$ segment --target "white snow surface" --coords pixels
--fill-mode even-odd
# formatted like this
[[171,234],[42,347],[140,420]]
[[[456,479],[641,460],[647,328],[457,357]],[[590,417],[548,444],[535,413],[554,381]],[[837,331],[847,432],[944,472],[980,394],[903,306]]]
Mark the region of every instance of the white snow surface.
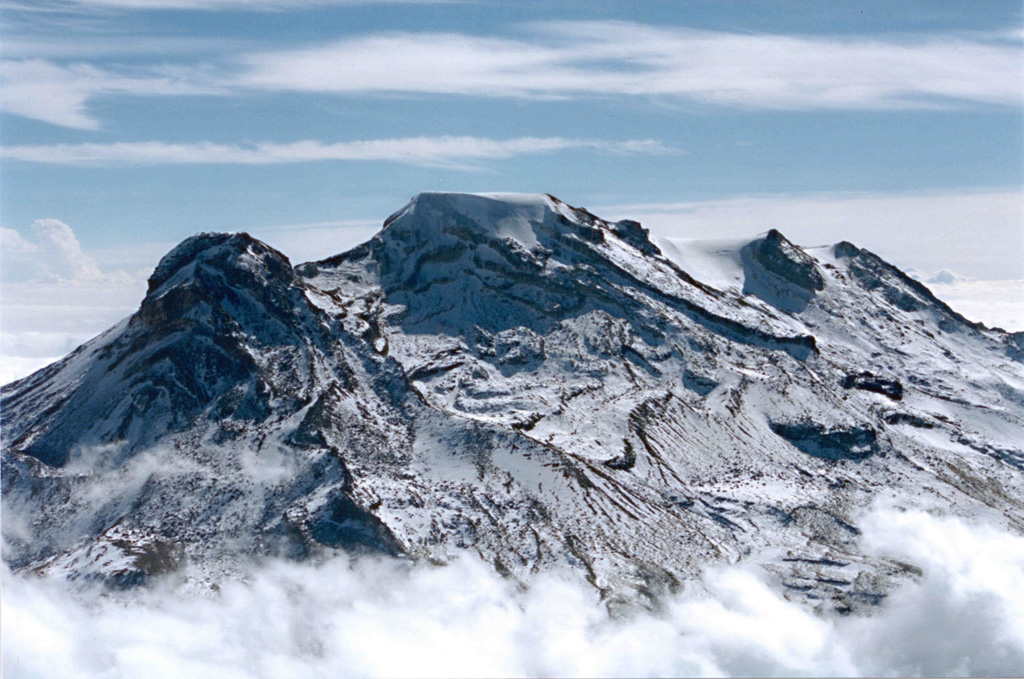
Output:
[[663,254],[696,279],[718,289],[736,291],[742,288],[744,278],[741,251],[751,239],[689,239],[662,237],[656,240]]

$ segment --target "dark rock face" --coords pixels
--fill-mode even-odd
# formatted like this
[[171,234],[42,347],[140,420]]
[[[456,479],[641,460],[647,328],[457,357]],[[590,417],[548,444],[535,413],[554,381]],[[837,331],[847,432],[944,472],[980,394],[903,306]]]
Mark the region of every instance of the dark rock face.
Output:
[[925,286],[869,251],[858,248],[850,243],[844,241],[834,245],[834,253],[836,257],[848,260],[850,273],[857,282],[866,289],[874,292],[899,309],[908,312],[925,311],[935,317],[940,330],[947,332],[975,331],[984,328],[982,324],[969,321],[933,295]]
[[282,524],[287,539],[284,552],[289,556],[303,558],[315,553],[325,547],[343,550],[348,553],[373,553],[394,556],[401,554],[403,550],[386,526],[373,514],[355,503],[344,490],[339,490],[313,512],[303,511],[293,511],[287,515],[287,521]]
[[808,291],[819,291],[824,289],[825,282],[813,259],[786,239],[779,231],[772,228],[764,238],[750,245],[750,254],[753,260],[760,264],[765,270],[798,287]]
[[779,232],[773,229],[764,237],[745,246],[742,251],[744,275],[744,293],[754,295],[779,310],[793,314],[801,313],[811,304],[815,297],[825,286],[825,280],[815,261],[809,256],[782,236]]
[[613,229],[616,234],[625,241],[629,243],[645,254],[652,255],[660,254],[660,250],[651,242],[649,230],[644,228],[639,222],[631,220],[621,220],[613,225]]
[[200,305],[207,305],[214,314],[226,314],[237,322],[249,320],[267,325],[270,332],[278,328],[272,326],[290,324],[298,301],[296,294],[296,277],[288,258],[245,233],[235,234],[202,234],[189,238],[163,258],[150,278],[148,292],[136,316],[136,321],[166,330],[184,323],[199,321]]
[[624,443],[624,450],[622,454],[603,463],[608,467],[617,470],[628,471],[634,467],[637,459],[636,454],[630,441],[626,440]]
[[883,419],[887,424],[895,425],[904,424],[914,427],[924,429],[931,429],[935,427],[933,423],[923,417],[910,413],[894,412],[884,414]]
[[147,296],[151,296],[183,270],[205,264],[216,270],[235,273],[233,277],[237,282],[255,282],[257,275],[267,280],[277,280],[287,284],[294,281],[294,273],[287,257],[246,233],[202,233],[188,238],[161,259],[150,278]]
[[773,432],[790,442],[800,450],[809,455],[833,461],[844,460],[861,460],[879,452],[876,430],[867,425],[851,427],[830,427],[817,423],[804,421],[792,423],[770,423]]
[[1020,362],[1024,362],[1024,332],[1008,333],[1006,342],[1007,346],[1007,355],[1013,359]]
[[881,394],[895,401],[901,400],[903,396],[903,388],[900,382],[896,380],[879,377],[868,371],[846,375],[841,382],[842,387],[846,389],[857,389]]
[[[286,257],[245,234],[204,234],[188,239],[162,259],[151,278],[146,299],[116,340],[92,351],[93,358],[73,391],[60,397],[63,408],[52,416],[45,413],[33,422],[20,417],[5,433],[15,446],[50,466],[63,466],[76,446],[131,442],[122,452],[151,444],[165,433],[191,429],[198,421],[261,420],[269,416],[271,399],[295,395],[295,373],[308,365],[309,344],[330,342],[320,314],[305,298]],[[9,413],[17,413],[31,396],[27,393],[9,395],[4,404]],[[260,365],[259,355],[275,357],[270,364]],[[335,368],[343,375],[351,372],[340,362]]]

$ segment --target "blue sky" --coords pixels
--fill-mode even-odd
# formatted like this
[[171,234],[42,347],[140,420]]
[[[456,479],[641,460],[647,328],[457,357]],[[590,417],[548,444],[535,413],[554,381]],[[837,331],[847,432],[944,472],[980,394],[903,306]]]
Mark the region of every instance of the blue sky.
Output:
[[39,280],[124,286],[140,297],[146,274],[167,249],[198,230],[248,230],[299,260],[328,256],[371,236],[383,219],[421,190],[547,192],[609,218],[638,217],[659,234],[683,237],[750,237],[774,227],[806,246],[846,239],[879,252],[900,266],[929,270],[948,268],[976,278],[1024,279],[1024,5],[1018,2],[609,2],[393,2],[320,0],[0,0],[3,98],[0,102],[0,243],[6,334],[15,322],[19,284]]

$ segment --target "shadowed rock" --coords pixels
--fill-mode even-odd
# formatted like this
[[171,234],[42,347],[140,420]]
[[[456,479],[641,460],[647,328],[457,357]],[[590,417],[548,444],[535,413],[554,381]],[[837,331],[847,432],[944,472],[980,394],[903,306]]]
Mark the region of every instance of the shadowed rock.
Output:
[[843,388],[868,391],[884,395],[895,401],[901,400],[903,395],[903,388],[900,382],[896,380],[879,377],[868,371],[846,375],[841,382]]
[[852,427],[831,427],[807,421],[792,423],[771,423],[771,430],[788,441],[803,452],[809,455],[834,461],[847,459],[852,460],[861,460],[878,452],[877,435],[874,429],[867,425]]

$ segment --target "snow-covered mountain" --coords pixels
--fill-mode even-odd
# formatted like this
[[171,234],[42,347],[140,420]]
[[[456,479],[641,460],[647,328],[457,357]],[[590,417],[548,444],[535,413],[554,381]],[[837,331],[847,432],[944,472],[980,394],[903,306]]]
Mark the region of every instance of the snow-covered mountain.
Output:
[[858,547],[858,516],[877,500],[974,517],[1024,532],[1024,337],[967,321],[898,269],[849,243],[804,250],[774,230],[750,242],[654,242],[636,221],[609,222],[547,196],[423,193],[394,215],[371,241],[336,257],[293,267],[283,255],[245,234],[202,234],[186,240],[160,261],[138,312],[56,364],[2,389],[4,559],[12,568],[129,586],[172,571],[198,584],[230,573],[252,555],[314,556],[369,551],[442,562],[471,549],[508,576],[525,582],[542,569],[579,569],[610,603],[652,604],[712,563],[751,562],[765,568],[798,600],[842,612],[879,603],[900,579],[915,577],[915,564],[865,556]]

